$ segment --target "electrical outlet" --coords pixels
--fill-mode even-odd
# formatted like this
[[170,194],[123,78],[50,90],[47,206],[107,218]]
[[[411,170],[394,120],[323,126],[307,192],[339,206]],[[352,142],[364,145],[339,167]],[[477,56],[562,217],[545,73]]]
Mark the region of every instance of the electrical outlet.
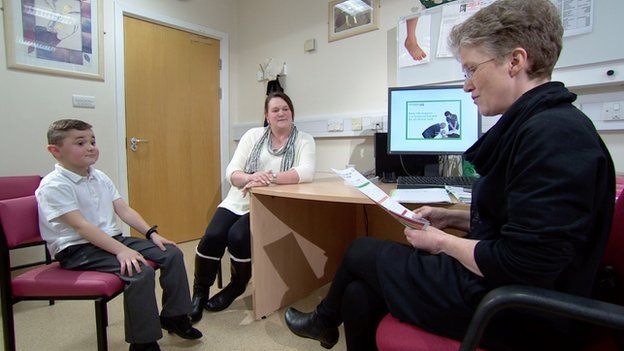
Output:
[[342,119],[332,119],[327,121],[327,131],[330,132],[341,132],[344,130],[343,121]]
[[352,118],[351,121],[351,130],[354,131],[361,131],[362,129],[362,118],[356,117],[358,118]]
[[610,102],[606,102],[602,104],[601,115],[601,119],[605,121],[618,121],[624,119],[623,111],[624,107],[624,101],[612,101]]
[[372,129],[376,131],[380,131],[383,130],[383,125],[381,121],[376,121],[375,123],[374,121],[373,127]]
[[374,126],[371,117],[363,117],[362,120],[362,129],[365,130],[372,130]]
[[75,95],[76,94],[72,95],[72,102],[74,107],[85,108],[95,108],[95,96]]

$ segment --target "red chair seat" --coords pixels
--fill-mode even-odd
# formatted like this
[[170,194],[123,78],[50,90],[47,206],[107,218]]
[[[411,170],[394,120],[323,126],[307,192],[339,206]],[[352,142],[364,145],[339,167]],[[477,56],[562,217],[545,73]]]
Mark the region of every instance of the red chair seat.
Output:
[[[382,320],[377,328],[376,335],[376,342],[379,350],[390,351],[412,350],[425,351],[454,350],[458,350],[461,343],[458,341],[430,333],[416,326],[401,322],[388,313]],[[479,348],[476,350],[484,350]]]
[[57,261],[51,264],[35,268],[12,279],[12,284],[13,296],[17,298],[24,297],[57,296],[105,296],[110,297],[123,288],[124,284],[115,274],[91,271],[74,271],[61,268]]
[[[111,297],[124,288],[124,282],[114,274],[94,271],[76,271],[63,269],[58,262],[54,262],[48,265],[38,267],[28,271],[12,279],[12,290],[14,298],[33,297],[43,297],[52,296],[59,297],[102,296]],[[148,260],[148,264],[155,269],[159,268],[154,262]]]

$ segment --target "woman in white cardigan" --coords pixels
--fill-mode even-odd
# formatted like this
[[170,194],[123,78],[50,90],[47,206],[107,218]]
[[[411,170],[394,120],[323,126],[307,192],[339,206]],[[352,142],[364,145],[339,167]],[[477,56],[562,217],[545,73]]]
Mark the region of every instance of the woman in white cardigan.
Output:
[[[220,311],[228,307],[232,301],[243,293],[251,276],[251,263],[249,205],[249,197],[247,193],[250,188],[275,184],[292,184],[312,181],[315,168],[315,142],[311,135],[297,130],[293,123],[294,111],[291,99],[282,92],[268,94],[264,104],[265,127],[252,128],[243,135],[231,161],[226,170],[226,178],[232,185],[227,196],[218,207],[196,250],[191,320],[195,322],[200,321],[204,308],[211,311]],[[209,288],[214,282],[220,260],[227,248],[231,258],[231,281],[227,286],[213,297],[209,299]]]

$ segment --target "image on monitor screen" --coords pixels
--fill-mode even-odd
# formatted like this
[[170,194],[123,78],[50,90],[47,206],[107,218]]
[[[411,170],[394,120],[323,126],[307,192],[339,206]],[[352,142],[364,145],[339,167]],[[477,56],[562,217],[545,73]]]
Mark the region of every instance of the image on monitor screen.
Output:
[[480,124],[480,118],[477,106],[473,102],[469,93],[464,92],[462,86],[458,85],[450,86],[433,86],[391,87],[388,91],[388,154],[461,154],[473,144],[479,138]]

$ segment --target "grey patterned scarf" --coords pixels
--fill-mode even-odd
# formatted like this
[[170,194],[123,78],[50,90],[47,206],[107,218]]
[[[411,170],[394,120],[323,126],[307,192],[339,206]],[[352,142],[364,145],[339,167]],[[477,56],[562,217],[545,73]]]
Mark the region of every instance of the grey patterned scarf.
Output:
[[294,145],[298,135],[297,127],[293,125],[291,132],[287,141],[283,147],[276,151],[273,150],[272,145],[272,140],[270,137],[271,130],[269,126],[265,127],[265,130],[262,136],[254,146],[246,162],[244,170],[245,173],[252,174],[259,170],[259,158],[263,145],[266,144],[270,154],[274,156],[283,156],[281,163],[280,171],[286,171],[290,169],[294,163],[295,153],[295,149]]

